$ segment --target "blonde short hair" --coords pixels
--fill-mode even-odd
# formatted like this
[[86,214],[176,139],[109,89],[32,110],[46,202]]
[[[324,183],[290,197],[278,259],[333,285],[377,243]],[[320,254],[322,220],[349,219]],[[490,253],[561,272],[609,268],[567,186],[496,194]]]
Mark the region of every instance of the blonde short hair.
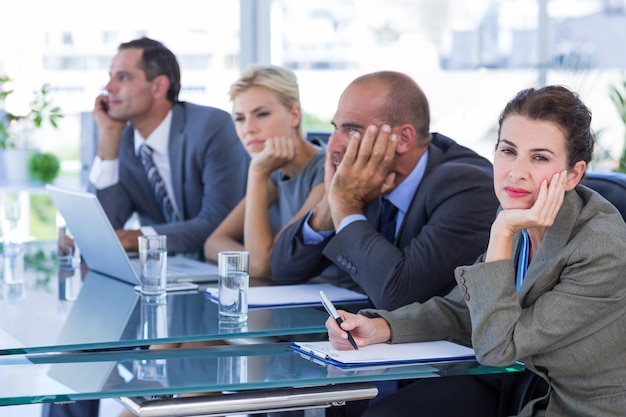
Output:
[[[297,78],[295,74],[291,70],[278,66],[269,65],[265,66],[256,65],[248,68],[242,74],[235,82],[231,84],[229,92],[230,100],[233,101],[241,93],[253,86],[259,86],[267,88],[275,94],[281,103],[288,111],[295,105],[301,107],[299,89]],[[302,126],[302,120],[297,127],[298,132],[303,139],[304,137]]]

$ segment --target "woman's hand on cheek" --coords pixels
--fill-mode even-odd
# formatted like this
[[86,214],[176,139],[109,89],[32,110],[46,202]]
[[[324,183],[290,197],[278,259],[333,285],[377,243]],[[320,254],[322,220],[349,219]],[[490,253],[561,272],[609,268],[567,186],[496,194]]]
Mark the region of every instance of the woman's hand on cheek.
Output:
[[500,211],[491,228],[490,238],[485,257],[486,262],[511,258],[513,237],[519,230],[537,227],[548,227],[552,225],[564,200],[566,176],[568,174],[564,171],[554,174],[549,184],[546,179],[542,182],[537,198],[533,206],[527,209],[509,209]]
[[529,211],[530,216],[529,220],[530,224],[524,227],[548,227],[552,225],[562,205],[564,198],[567,175],[566,171],[555,173],[551,179],[549,184],[544,180],[541,185],[540,191],[536,201]]
[[567,175],[566,171],[554,173],[549,183],[547,180],[542,181],[537,198],[532,207],[528,209],[519,209],[503,210],[495,221],[503,226],[508,226],[510,234],[513,234],[522,229],[536,227],[547,227],[552,225],[564,200],[565,186]]
[[261,173],[269,175],[274,171],[284,166],[293,160],[296,155],[296,150],[294,140],[289,137],[274,137],[266,140],[263,150],[251,159],[251,167]]

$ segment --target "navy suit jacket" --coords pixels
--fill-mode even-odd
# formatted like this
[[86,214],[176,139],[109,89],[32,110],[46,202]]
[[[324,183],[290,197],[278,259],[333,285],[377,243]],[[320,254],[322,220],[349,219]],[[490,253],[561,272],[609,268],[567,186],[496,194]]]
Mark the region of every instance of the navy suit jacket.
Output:
[[377,308],[392,309],[417,301],[424,301],[436,295],[445,295],[455,286],[454,269],[457,265],[471,264],[486,249],[491,224],[499,206],[493,190],[493,172],[491,163],[471,150],[440,134],[432,133],[427,168],[393,244],[387,241],[379,232],[380,205],[378,198],[365,207],[366,221],[354,222],[318,245],[304,245],[301,231],[303,220],[298,221],[286,229],[278,239],[272,254],[272,272],[275,280],[283,284],[304,282],[310,280],[328,282],[364,292]]
[[155,198],[140,159],[135,155],[133,127],[129,125],[123,133],[119,151],[119,183],[95,192],[114,228],[121,230],[134,211],[138,214],[141,225],[151,225],[157,233],[168,235],[168,252],[202,252],[204,241],[244,195],[249,157],[237,136],[231,116],[223,110],[184,102],[174,104],[169,141],[169,153],[175,202],[183,217],[183,222],[167,223]]

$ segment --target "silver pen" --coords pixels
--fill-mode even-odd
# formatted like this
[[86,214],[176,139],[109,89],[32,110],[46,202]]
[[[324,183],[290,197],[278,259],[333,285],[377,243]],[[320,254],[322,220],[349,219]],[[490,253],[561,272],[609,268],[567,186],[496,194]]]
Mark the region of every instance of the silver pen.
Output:
[[[339,326],[344,322],[340,316],[334,306],[330,300],[323,291],[319,291],[322,303],[329,315],[334,318]],[[347,331],[348,339],[351,344],[355,350],[358,350],[358,347],[350,332]]]

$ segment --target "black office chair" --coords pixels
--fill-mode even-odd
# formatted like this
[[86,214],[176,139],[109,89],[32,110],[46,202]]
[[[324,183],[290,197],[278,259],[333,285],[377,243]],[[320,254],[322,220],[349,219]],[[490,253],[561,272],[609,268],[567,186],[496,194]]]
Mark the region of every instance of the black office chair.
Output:
[[617,172],[588,172],[581,182],[584,185],[595,190],[614,205],[626,221],[626,174]]
[[[615,172],[588,172],[580,183],[596,191],[613,204],[618,210],[626,222],[626,174]],[[528,370],[519,375],[510,393],[508,415],[516,415],[530,401],[546,394],[548,389],[547,382],[539,376]]]
[[319,146],[325,147],[327,145],[331,132],[317,131],[311,131],[306,133],[306,139],[311,142]]

